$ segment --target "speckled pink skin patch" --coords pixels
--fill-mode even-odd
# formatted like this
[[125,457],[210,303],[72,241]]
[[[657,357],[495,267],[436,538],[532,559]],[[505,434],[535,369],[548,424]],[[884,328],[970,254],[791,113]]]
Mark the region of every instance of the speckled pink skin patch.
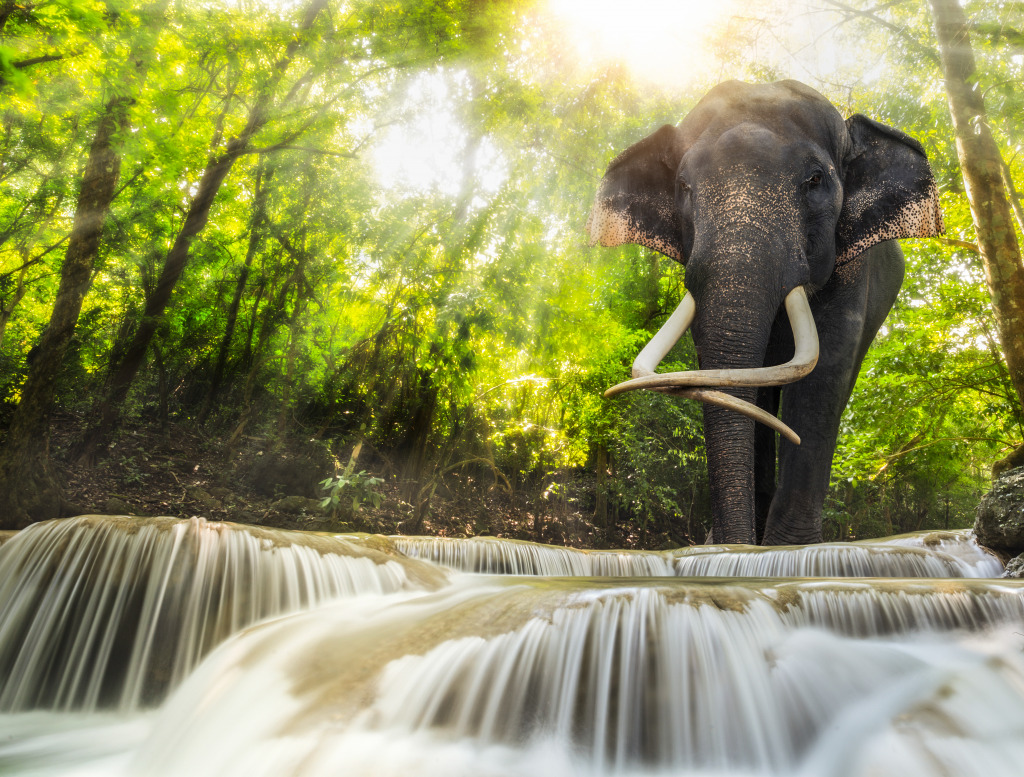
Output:
[[[643,245],[679,261],[684,261],[681,251],[668,240],[647,230],[640,219],[629,211],[633,210],[617,206],[616,197],[609,197],[603,191],[606,187],[603,182],[597,196],[596,201],[587,221],[586,229],[591,246],[598,244],[607,247],[629,244]],[[632,207],[656,214],[659,218],[668,221],[673,218],[672,205],[665,198],[652,195],[636,195]]]
[[[842,212],[836,225],[837,267],[849,262],[870,247],[885,240],[936,236],[945,231],[936,187],[921,144],[903,133],[857,114],[844,122],[847,129],[831,152],[847,169]],[[683,132],[686,121],[677,128],[667,125],[616,156],[602,180],[586,227],[590,243],[610,247],[629,243],[643,245],[682,262],[688,258],[683,254],[682,222],[675,200],[675,167],[688,146],[696,142],[699,135]],[[835,109],[817,94],[824,108],[835,113],[836,124],[843,123]],[[729,125],[718,125],[712,131],[721,135]],[[796,105],[809,98],[800,91]],[[751,119],[756,126],[762,119]]]
[[[943,234],[945,230],[936,184],[932,181],[928,196],[908,202],[894,215],[883,224],[881,228],[863,236],[846,247],[837,257],[837,265],[845,264],[872,246],[885,240],[921,237],[930,237]],[[854,218],[870,210],[880,196],[877,192],[869,196],[847,199],[846,207]]]

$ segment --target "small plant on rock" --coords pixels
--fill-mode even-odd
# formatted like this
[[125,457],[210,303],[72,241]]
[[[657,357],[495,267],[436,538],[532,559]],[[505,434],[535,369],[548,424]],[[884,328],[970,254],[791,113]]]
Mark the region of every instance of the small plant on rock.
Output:
[[351,500],[352,513],[357,512],[365,502],[370,502],[374,508],[379,507],[384,499],[384,495],[377,489],[383,482],[382,478],[371,476],[364,470],[352,473],[349,468],[339,475],[327,478],[321,482],[321,487],[327,494],[321,501],[321,506],[325,509],[330,508],[335,515],[344,500]]

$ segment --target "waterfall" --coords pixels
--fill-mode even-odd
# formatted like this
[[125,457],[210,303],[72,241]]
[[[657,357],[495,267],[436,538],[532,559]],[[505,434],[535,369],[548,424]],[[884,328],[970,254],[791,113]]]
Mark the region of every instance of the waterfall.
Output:
[[548,546],[529,542],[490,538],[469,538],[397,537],[390,538],[399,551],[411,557],[423,559],[460,571],[489,574],[562,576],[669,576],[674,574],[671,558],[663,553],[639,551],[584,551],[566,547]]
[[228,636],[259,620],[311,607],[342,596],[395,591],[420,583],[440,584],[436,571],[403,559],[402,563],[356,541],[301,533],[273,532],[201,520],[86,517],[35,524],[0,547],[0,710],[43,708],[88,709],[103,707],[129,708],[155,703],[192,670],[207,652]]
[[664,552],[578,551],[519,542],[308,534],[209,522],[88,516],[33,526],[0,544],[0,773],[35,777],[103,774],[107,777],[301,777],[464,774],[514,777],[1011,777],[1024,761],[1024,581],[994,579],[1002,567],[964,532],[936,532],[805,548],[697,547]]
[[463,539],[423,537],[391,537],[396,548],[405,554],[461,571],[488,574],[564,576],[698,576],[765,577],[818,576],[837,577],[997,577],[1003,567],[996,558],[979,547],[971,532],[920,532],[877,541],[776,548],[710,545],[661,552],[589,551],[492,538]]
[[[892,736],[926,762],[936,756],[930,740],[948,732],[988,726],[1003,734],[1000,748],[1024,738],[1024,660],[1009,628],[1024,621],[1024,585],[961,581],[937,585],[904,581],[841,583],[729,584],[635,580],[628,584],[561,581],[462,586],[425,599],[356,615],[352,606],[338,605],[256,629],[217,653],[180,691],[153,726],[161,733],[135,756],[138,774],[271,775],[285,762],[303,763],[302,775],[403,773],[418,762],[417,773],[552,774],[631,774],[647,768],[685,774],[793,774],[810,761],[823,775],[843,766],[821,750],[822,738],[835,729],[868,728],[860,737],[874,743],[859,756],[877,759]],[[212,682],[241,663],[249,669],[227,685]],[[973,650],[966,635],[981,630],[991,644]],[[217,731],[219,761],[209,763],[211,731]],[[236,720],[230,731],[217,730],[217,720]],[[542,754],[556,765],[531,764]]]

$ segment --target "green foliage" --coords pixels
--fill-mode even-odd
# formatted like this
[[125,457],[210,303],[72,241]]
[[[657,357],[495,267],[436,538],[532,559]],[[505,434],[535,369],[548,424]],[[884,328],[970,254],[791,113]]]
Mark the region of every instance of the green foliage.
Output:
[[29,96],[35,87],[31,69],[46,62],[80,56],[94,45],[93,35],[100,30],[104,22],[105,3],[96,0],[40,0],[19,5],[13,2],[6,3],[2,11],[4,23],[0,31],[0,94],[7,90],[22,96]]
[[[53,0],[19,8],[0,32],[0,380],[0,396],[8,408],[18,400],[32,349],[47,323],[75,210],[81,173],[99,118],[112,99],[130,99],[128,129],[116,138],[122,172],[96,269],[58,392],[58,409],[86,416],[135,329],[208,165],[246,126],[252,106],[269,90],[275,97],[259,130],[216,194],[207,224],[191,240],[191,257],[126,407],[135,419],[204,422],[211,434],[271,441],[288,432],[334,440],[364,439],[379,466],[404,484],[409,502],[426,502],[451,473],[467,471],[518,499],[547,493],[572,470],[605,496],[610,519],[635,534],[668,532],[676,542],[703,541],[708,523],[700,406],[658,394],[603,399],[602,390],[626,377],[634,354],[660,326],[683,294],[684,269],[645,248],[588,249],[582,231],[599,176],[616,154],[664,123],[676,123],[706,90],[701,83],[667,93],[635,82],[622,66],[587,67],[530,2],[332,0],[306,36],[293,35],[309,3],[96,3],[91,0]],[[868,357],[844,421],[827,512],[827,530],[837,539],[966,522],[993,460],[1024,438],[1024,423],[1001,359],[979,263],[965,248],[923,240],[905,244],[909,268],[901,299]],[[937,172],[950,239],[975,240],[935,63],[921,50],[933,44],[925,4],[893,3],[881,8],[887,27],[827,3],[842,36],[865,53],[818,86],[839,105],[902,128],[922,141]],[[1013,180],[1024,176],[1022,66],[1013,31],[1024,28],[1018,6],[971,2],[983,89]],[[782,4],[759,3],[718,41],[722,76],[812,79],[798,67],[751,55],[763,25],[787,10]],[[325,506],[379,504],[379,479],[360,471],[324,480]],[[668,358],[680,370],[696,365],[688,338]],[[137,78],[133,51],[145,53],[146,78]],[[870,77],[852,71],[867,61],[875,69]],[[53,56],[28,68],[15,63]]]
[[320,484],[322,489],[327,495],[321,499],[321,507],[331,509],[335,514],[344,502],[350,504],[353,513],[358,512],[364,503],[369,502],[376,508],[380,507],[384,498],[383,494],[379,491],[379,486],[385,481],[381,478],[368,475],[363,469],[358,472],[345,472],[339,475],[325,479]]

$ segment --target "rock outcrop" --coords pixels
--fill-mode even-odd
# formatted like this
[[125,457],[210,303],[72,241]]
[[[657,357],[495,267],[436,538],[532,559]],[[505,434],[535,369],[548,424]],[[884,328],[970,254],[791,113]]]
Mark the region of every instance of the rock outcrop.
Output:
[[1006,578],[1015,578],[1017,579],[1024,578],[1024,553],[1011,559],[1006,565],[1005,570],[1001,577]]
[[[1005,472],[994,480],[992,490],[983,497],[977,511],[974,529],[979,544],[996,552],[1004,558],[1024,555],[1024,467],[1019,467]],[[1024,558],[1018,564],[1016,558],[1007,567],[1007,576],[1019,576],[1024,568]]]

